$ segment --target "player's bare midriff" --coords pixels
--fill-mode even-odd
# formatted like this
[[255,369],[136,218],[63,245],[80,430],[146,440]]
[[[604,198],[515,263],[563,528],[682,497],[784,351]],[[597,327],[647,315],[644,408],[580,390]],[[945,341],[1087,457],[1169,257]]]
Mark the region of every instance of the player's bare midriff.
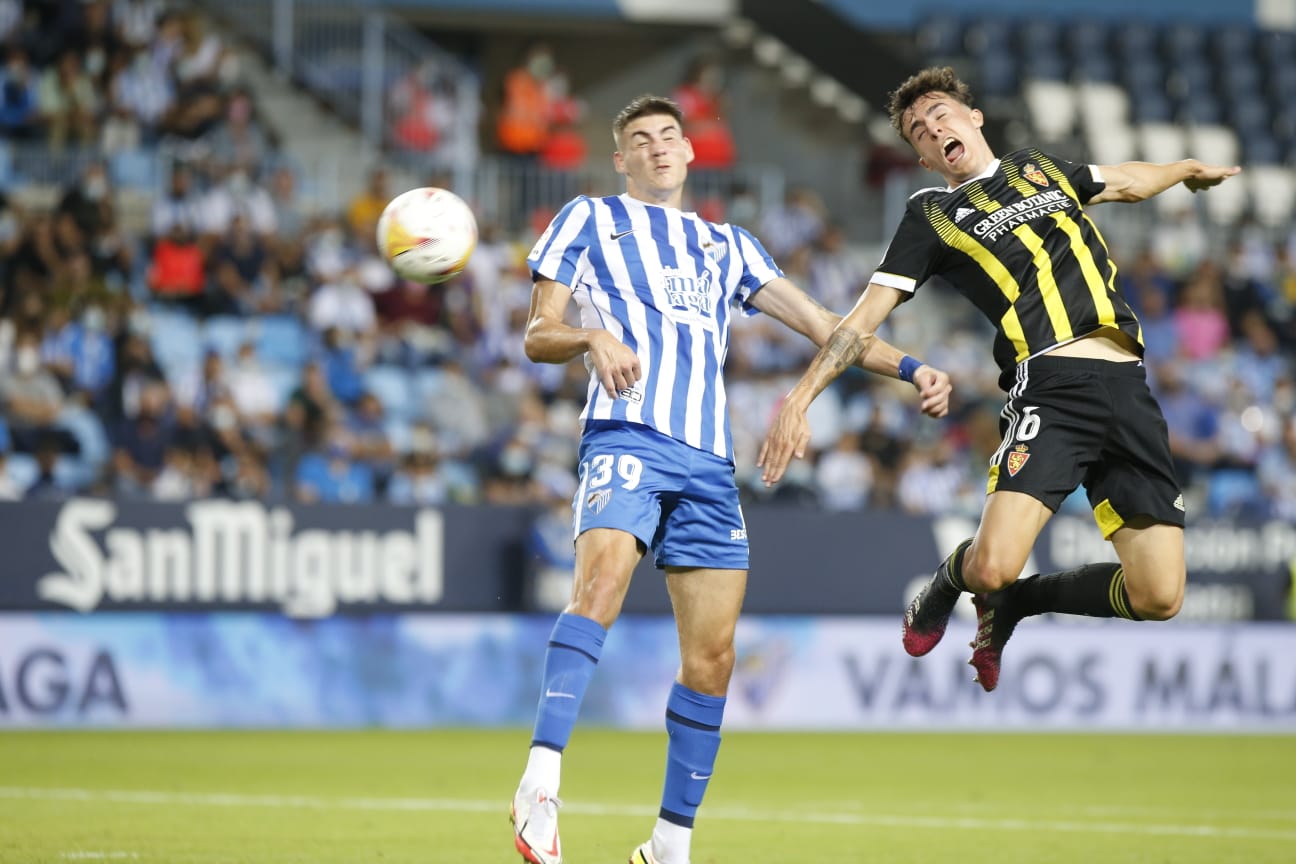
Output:
[[1061,356],[1107,360],[1114,362],[1127,362],[1136,361],[1140,358],[1134,349],[1133,339],[1120,331],[1110,328],[1103,328],[1087,335],[1058,346],[1045,353],[1049,356]]

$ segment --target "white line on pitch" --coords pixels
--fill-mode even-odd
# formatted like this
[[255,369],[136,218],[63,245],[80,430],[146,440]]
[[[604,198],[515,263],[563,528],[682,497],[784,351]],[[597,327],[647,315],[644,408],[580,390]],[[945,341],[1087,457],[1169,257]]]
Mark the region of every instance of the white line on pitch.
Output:
[[[729,821],[848,825],[963,830],[998,830],[1091,833],[1236,839],[1296,841],[1296,831],[1214,825],[1144,824],[1123,822],[1034,820],[1015,818],[935,817],[877,814],[808,812],[788,810],[770,811],[721,806],[706,809],[704,818]],[[503,811],[507,802],[458,799],[341,797],[335,798],[300,795],[253,795],[233,793],[177,793],[154,790],[123,790],[72,788],[0,787],[0,798],[96,802],[148,805],[183,805],[258,808],[339,809],[344,810],[390,811],[492,812]],[[564,808],[567,813],[593,815],[644,816],[656,814],[657,807],[571,803]]]

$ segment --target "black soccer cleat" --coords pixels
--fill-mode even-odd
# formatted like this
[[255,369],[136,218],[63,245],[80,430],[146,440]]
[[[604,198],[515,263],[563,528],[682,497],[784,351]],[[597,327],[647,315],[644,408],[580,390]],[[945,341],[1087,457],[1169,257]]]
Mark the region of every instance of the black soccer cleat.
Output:
[[942,640],[950,617],[960,594],[951,594],[949,588],[949,570],[955,555],[961,555],[972,541],[970,537],[961,543],[939,567],[934,575],[910,604],[905,613],[902,631],[902,642],[907,653],[915,657],[925,656]]
[[978,627],[975,639],[970,644],[974,651],[969,662],[977,671],[976,680],[986,692],[993,691],[997,686],[1000,675],[1003,649],[1021,619],[1008,610],[1004,591],[988,594],[977,594],[972,597],[978,616]]

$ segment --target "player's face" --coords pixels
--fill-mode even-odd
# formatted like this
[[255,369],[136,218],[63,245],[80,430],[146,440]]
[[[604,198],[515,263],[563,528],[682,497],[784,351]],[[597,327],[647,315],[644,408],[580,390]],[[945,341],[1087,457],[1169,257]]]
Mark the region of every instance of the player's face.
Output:
[[994,158],[982,133],[984,118],[979,109],[972,109],[945,93],[938,91],[922,95],[902,116],[902,126],[908,139],[919,155],[921,165],[942,175],[952,186],[981,173]]
[[683,134],[678,122],[671,115],[651,115],[634,119],[622,130],[619,141],[620,148],[614,155],[614,163],[617,171],[627,177],[627,189],[632,196],[663,203],[681,192],[687,173],[687,165],[695,158],[691,144]]

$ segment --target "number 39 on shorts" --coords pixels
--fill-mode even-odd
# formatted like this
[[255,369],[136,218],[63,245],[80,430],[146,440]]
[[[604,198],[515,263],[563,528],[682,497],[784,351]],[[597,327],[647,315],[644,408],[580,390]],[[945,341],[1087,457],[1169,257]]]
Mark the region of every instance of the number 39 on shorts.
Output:
[[630,454],[598,454],[580,465],[581,474],[586,478],[586,488],[595,489],[611,483],[615,475],[620,480],[622,488],[631,490],[637,487],[642,476],[643,466],[640,459]]

